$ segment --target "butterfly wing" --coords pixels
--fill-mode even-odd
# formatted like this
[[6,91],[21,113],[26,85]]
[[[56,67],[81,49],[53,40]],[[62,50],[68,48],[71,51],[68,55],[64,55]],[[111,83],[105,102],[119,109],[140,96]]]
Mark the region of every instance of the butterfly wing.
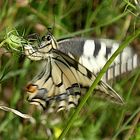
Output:
[[[58,49],[68,55],[73,58],[81,64],[90,70],[90,71],[95,73],[95,74],[99,72],[107,61],[109,59],[119,46],[120,45],[119,42],[113,40],[107,39],[98,39],[76,38],[68,38],[70,39],[65,39],[58,41]],[[102,78],[104,81],[108,81],[116,78],[116,77],[121,75],[129,71],[131,71],[139,66],[139,57],[132,47],[128,46],[118,55],[108,70]]]
[[[27,87],[27,91],[29,95],[28,100],[33,103],[37,103],[41,105],[44,109],[48,109],[50,110],[52,109],[58,111],[65,109],[68,110],[72,107],[78,106],[77,105],[80,97],[83,92],[85,93],[87,89],[91,86],[92,82],[95,80],[96,76],[91,72],[83,66],[76,61],[65,54],[56,50],[54,50],[51,57],[49,57],[46,65],[40,74],[36,76],[36,77]],[[122,98],[108,85],[101,81],[100,81],[95,90],[95,94],[101,97],[117,103],[122,104],[123,102]]]

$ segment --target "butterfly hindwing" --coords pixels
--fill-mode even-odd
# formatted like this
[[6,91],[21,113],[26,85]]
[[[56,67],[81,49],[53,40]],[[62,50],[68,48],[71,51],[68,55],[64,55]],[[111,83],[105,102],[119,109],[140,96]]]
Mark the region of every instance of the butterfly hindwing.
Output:
[[[86,89],[88,90],[91,85],[96,78],[96,75],[90,71],[82,65],[73,59],[61,52],[58,52],[62,55],[60,56],[63,57],[68,63],[71,67],[71,70],[72,68],[74,72],[75,70],[75,75],[77,75],[78,82],[80,85],[81,91],[82,89]],[[98,84],[95,89],[95,93],[94,94],[99,97],[104,98],[113,102],[117,103],[122,104],[123,102],[122,98],[117,94],[115,90],[112,89],[109,85],[105,83],[101,80]]]
[[[81,38],[71,38],[60,40],[58,40],[58,49],[68,55],[69,55],[69,57],[73,58],[81,64],[90,70],[90,71],[95,73],[96,74],[101,70],[104,65],[112,55],[117,49],[119,47],[120,43],[116,41],[108,39],[99,39],[95,38],[93,39],[85,38],[79,37]],[[125,73],[131,71],[137,67],[139,66],[139,57],[132,47],[128,46],[118,55],[112,64],[102,78],[105,82],[107,82],[114,79],[119,76],[120,76]]]

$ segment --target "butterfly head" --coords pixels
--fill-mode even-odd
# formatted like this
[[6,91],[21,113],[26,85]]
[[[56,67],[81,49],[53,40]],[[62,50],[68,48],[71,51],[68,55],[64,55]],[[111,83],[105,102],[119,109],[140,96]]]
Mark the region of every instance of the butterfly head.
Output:
[[53,54],[52,53],[53,50],[58,48],[57,42],[56,40],[50,32],[48,32],[47,35],[45,35],[41,40],[38,36],[38,42],[36,42],[36,40],[32,42],[29,39],[29,43],[24,45],[24,52],[27,57],[32,60],[33,60],[37,61],[40,60],[46,59]]
[[57,43],[55,39],[51,33],[49,32],[47,35],[42,37],[42,40],[39,46],[38,50],[41,52],[47,53],[51,51],[53,49],[57,49]]

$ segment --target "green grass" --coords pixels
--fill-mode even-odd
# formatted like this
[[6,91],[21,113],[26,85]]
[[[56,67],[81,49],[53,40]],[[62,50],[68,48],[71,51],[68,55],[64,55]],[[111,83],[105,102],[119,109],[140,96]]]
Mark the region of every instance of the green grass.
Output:
[[[29,120],[22,119],[12,113],[8,113],[0,110],[0,139],[13,140],[25,139],[34,140],[50,140],[57,139],[60,134],[63,130],[66,131],[66,127],[70,128],[66,135],[64,135],[66,140],[88,140],[113,139],[119,140],[123,139],[140,140],[140,125],[138,119],[140,112],[140,96],[139,79],[138,80],[139,70],[134,71],[131,75],[124,76],[114,87],[117,87],[118,92],[121,93],[125,100],[126,104],[122,107],[102,101],[95,100],[91,94],[87,101],[83,98],[84,102],[75,110],[72,110],[68,113],[63,112],[56,114],[48,114],[44,113],[37,108],[29,104],[26,100],[26,94],[24,89],[27,83],[33,78],[36,73],[35,69],[37,69],[38,63],[29,61],[21,54],[6,44],[0,48],[0,104],[2,104],[16,109],[22,112],[32,115],[36,120],[35,124],[28,121]],[[3,41],[7,32],[16,28],[20,36],[36,32],[43,36],[47,32],[47,27],[53,27],[53,34],[58,39],[65,37],[75,36],[79,36],[116,39],[128,43],[127,36],[133,37],[134,32],[138,33],[138,30],[140,26],[139,17],[139,8],[131,1],[126,0],[122,1],[114,0],[104,0],[100,2],[98,0],[78,1],[73,0],[67,1],[62,0],[58,1],[30,1],[30,3],[22,7],[14,1],[3,1],[0,4],[0,40]],[[74,112],[76,110],[77,113],[71,124],[68,123],[70,118]],[[133,42],[138,40],[138,36],[135,40],[132,39]],[[88,93],[84,96],[89,96],[89,91]],[[97,83],[99,79],[93,82]],[[6,50],[3,49],[5,46]]]

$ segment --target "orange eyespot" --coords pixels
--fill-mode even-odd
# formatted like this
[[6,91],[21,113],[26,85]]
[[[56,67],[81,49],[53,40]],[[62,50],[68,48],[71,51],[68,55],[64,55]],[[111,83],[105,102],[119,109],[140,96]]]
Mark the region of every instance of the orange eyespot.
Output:
[[35,93],[37,90],[37,85],[29,84],[26,86],[26,91],[31,93]]

